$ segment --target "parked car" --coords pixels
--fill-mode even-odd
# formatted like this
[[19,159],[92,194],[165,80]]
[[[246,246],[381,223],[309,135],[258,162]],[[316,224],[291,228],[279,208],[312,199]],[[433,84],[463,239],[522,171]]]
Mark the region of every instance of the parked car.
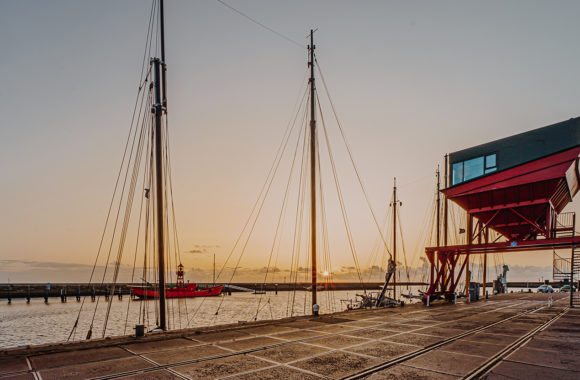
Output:
[[[570,287],[571,289],[570,285],[564,285],[560,288],[560,292],[570,292]],[[574,293],[575,292],[577,291],[576,286],[573,287],[573,288]]]
[[549,285],[542,285],[538,287],[537,290],[538,293],[553,293],[554,291],[554,289]]

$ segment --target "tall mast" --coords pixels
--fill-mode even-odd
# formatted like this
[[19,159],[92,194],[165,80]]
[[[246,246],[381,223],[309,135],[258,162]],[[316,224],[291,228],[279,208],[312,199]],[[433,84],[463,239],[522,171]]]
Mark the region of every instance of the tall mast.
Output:
[[[153,58],[152,61],[154,68],[154,79],[155,83],[154,87],[155,99],[153,110],[155,117],[154,144],[155,166],[155,183],[156,205],[157,229],[158,272],[159,290],[159,328],[163,330],[167,330],[166,317],[165,267],[164,214],[163,165],[163,147],[162,124],[162,116],[164,111],[165,89],[165,66],[163,4],[163,0],[160,0],[159,4],[160,8],[160,20],[161,52],[162,58]],[[163,79],[161,76],[161,66],[163,66]]]
[[164,0],[160,0],[160,44],[161,54],[162,76],[162,104],[166,111],[167,102],[166,91],[167,93],[166,86],[166,67],[165,48],[165,44],[164,21]]
[[317,275],[316,252],[316,163],[316,130],[315,107],[315,89],[314,66],[314,52],[315,46],[313,42],[313,29],[310,32],[309,59],[310,75],[309,81],[310,87],[310,99],[311,103],[310,122],[310,130],[311,186],[311,252],[312,256],[311,260],[312,264],[312,311],[314,315],[318,314],[317,297]]
[[[444,246],[448,246],[448,200],[446,195],[444,195],[443,228],[443,242]],[[449,171],[448,156],[446,153],[445,158],[444,181],[444,188],[447,188],[449,185]]]
[[[444,193],[443,202],[443,245],[448,247],[448,200],[446,195]],[[447,188],[449,185],[449,171],[448,154],[446,154],[445,157],[444,180],[444,188]],[[442,281],[445,282],[447,277],[447,268],[448,267],[444,266]]]
[[396,269],[397,259],[397,241],[396,236],[397,236],[396,232],[397,226],[397,202],[398,204],[397,195],[396,178],[394,178],[393,197],[393,204],[392,202],[393,210],[393,260],[395,264],[395,270],[393,274],[393,299],[397,299],[396,295],[397,273]]
[[440,205],[441,201],[440,196],[440,173],[439,168],[438,166],[436,173],[437,182],[436,207],[436,246],[440,248]]

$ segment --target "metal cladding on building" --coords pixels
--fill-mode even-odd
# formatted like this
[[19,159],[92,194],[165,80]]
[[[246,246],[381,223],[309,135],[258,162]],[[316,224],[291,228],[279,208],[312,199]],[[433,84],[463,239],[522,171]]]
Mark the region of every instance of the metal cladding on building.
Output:
[[579,189],[578,159],[580,152],[580,117],[569,120],[452,153],[449,156],[450,186],[443,191],[445,195],[487,226],[511,240],[523,240],[534,239],[539,235],[549,238],[556,238],[556,233],[564,232],[556,222],[556,217],[572,199]]

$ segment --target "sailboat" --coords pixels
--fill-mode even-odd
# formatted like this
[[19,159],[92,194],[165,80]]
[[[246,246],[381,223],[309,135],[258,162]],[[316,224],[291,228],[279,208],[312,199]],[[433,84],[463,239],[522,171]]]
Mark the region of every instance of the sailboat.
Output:
[[[194,283],[185,283],[184,278],[184,267],[181,263],[178,265],[177,276],[177,282],[175,287],[169,285],[165,290],[165,298],[185,298],[196,297],[219,296],[223,289],[224,285],[205,286]],[[159,298],[159,292],[153,284],[149,284],[139,287],[133,287],[131,290],[131,296],[141,299],[148,299]]]
[[[154,175],[154,186],[151,192],[155,198],[156,238],[158,277],[158,287],[147,283],[140,287],[132,288],[131,295],[140,299],[155,298],[160,300],[160,327],[165,330],[165,298],[172,298],[199,297],[220,295],[224,285],[204,286],[198,286],[196,283],[184,283],[184,266],[180,263],[176,271],[177,281],[175,286],[166,286],[165,273],[165,258],[167,246],[166,239],[165,218],[167,214],[167,202],[164,187],[167,183],[168,160],[167,143],[166,121],[163,117],[167,111],[167,91],[164,22],[164,0],[159,0],[160,58],[151,58],[150,63],[153,76],[154,103],[152,105],[151,111],[154,115],[152,164],[151,171]],[[149,198],[150,189],[146,189],[146,198]]]

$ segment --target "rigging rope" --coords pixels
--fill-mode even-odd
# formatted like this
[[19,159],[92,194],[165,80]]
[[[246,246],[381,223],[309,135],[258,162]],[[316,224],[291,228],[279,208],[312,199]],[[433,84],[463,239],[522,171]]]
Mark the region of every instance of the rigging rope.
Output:
[[216,0],[221,4],[254,23],[259,26],[271,32],[285,40],[293,44],[299,46],[303,50],[306,46],[298,42],[267,26],[237,9],[222,0]]
[[334,160],[326,127],[319,101],[317,97],[317,102],[320,114],[321,122],[323,129],[327,148],[331,165],[332,172],[339,202],[345,228],[349,245],[359,280],[363,288],[363,290],[366,294],[366,288],[362,276],[357,254],[355,248],[351,230],[342,194]]
[[[217,276],[215,280],[219,279],[236,249],[237,248],[253,217],[255,218],[250,228],[247,238],[240,254],[240,256],[228,283],[230,285],[236,272],[248,242],[250,238],[270,189],[291,136],[294,130],[301,105],[306,97],[307,91],[304,91],[300,102],[297,101],[298,108],[293,116],[288,123],[281,142],[277,150],[276,155],[258,196],[245,223],[232,248]],[[203,304],[204,298],[192,316],[188,321],[188,325],[197,314]],[[214,315],[214,321],[223,303],[224,299],[222,298]]]
[[374,211],[372,207],[367,193],[356,165],[349,145],[347,140],[337,113],[335,108],[334,103],[330,94],[319,63],[316,56],[315,59],[315,63],[323,83],[324,88],[330,103],[333,113],[346,148],[351,162],[364,195],[366,201],[378,231],[381,237],[385,247],[391,258],[391,254],[386,242],[386,240],[382,233],[381,229]]
[[[300,129],[296,143],[292,160],[290,171],[287,182],[281,207],[276,226],[274,237],[270,251],[266,271],[264,277],[263,283],[266,283],[267,277],[269,273],[272,257],[276,244],[276,242],[280,228],[282,218],[286,209],[287,202],[293,173],[295,168],[296,160],[302,129]],[[255,314],[254,320],[257,320],[261,302],[262,300],[262,293],[259,298],[256,315]]]

